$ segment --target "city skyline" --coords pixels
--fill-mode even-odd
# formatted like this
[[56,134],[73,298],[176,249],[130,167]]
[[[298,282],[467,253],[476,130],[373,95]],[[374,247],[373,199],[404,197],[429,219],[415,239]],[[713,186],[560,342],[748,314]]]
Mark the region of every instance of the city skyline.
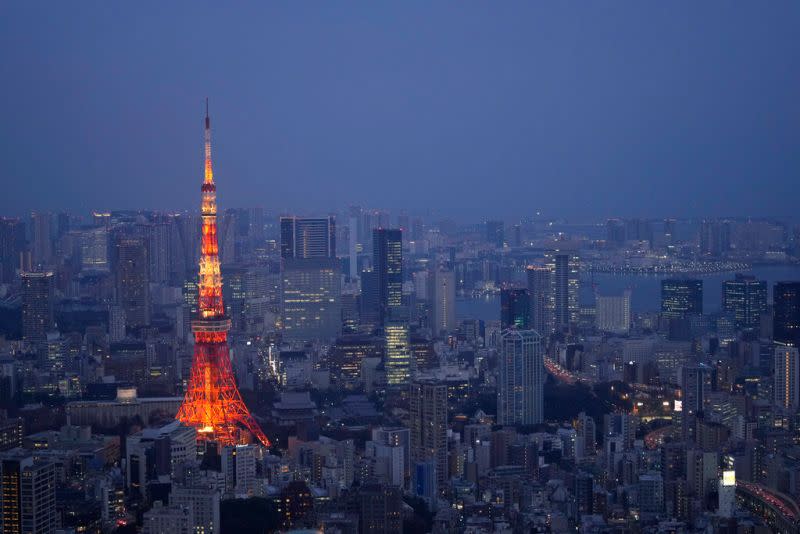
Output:
[[12,534],[263,534],[267,532],[486,534],[565,532],[800,533],[800,216],[795,215],[800,75],[799,4],[691,3],[421,3],[238,4],[235,9],[203,3],[0,5],[0,173],[6,194],[0,198],[0,532]]

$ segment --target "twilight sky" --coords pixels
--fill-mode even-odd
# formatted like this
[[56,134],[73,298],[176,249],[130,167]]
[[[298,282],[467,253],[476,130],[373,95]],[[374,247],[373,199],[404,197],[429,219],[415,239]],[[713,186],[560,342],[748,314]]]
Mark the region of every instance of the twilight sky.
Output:
[[198,204],[202,170],[203,99],[210,96],[220,208],[260,205],[272,211],[312,212],[358,204],[392,209],[429,210],[465,219],[530,215],[534,212],[580,220],[610,216],[796,215],[800,170],[800,3],[795,1],[545,2],[234,2],[235,10],[217,2],[0,2],[0,179],[6,192],[0,198],[0,214],[20,214],[32,209],[194,208]]

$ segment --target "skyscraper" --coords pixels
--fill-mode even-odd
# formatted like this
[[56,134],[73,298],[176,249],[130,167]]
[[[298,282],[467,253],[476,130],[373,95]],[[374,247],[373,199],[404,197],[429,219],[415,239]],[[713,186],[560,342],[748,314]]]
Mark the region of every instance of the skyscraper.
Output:
[[402,232],[398,229],[392,229],[378,228],[373,231],[373,269],[377,274],[380,320],[381,324],[386,318],[397,313],[402,305],[402,286],[403,282],[402,261]]
[[775,404],[784,408],[795,410],[800,406],[800,355],[797,347],[781,346],[777,346],[774,350],[774,398]]
[[551,251],[546,257],[552,275],[552,295],[554,318],[554,324],[557,329],[562,329],[578,322],[580,313],[579,302],[580,279],[579,272],[580,259],[576,253],[557,251]]
[[54,293],[53,272],[22,272],[22,331],[23,339],[30,342],[42,342],[46,340],[47,333],[53,326],[54,315],[53,308]]
[[455,276],[453,271],[443,268],[436,268],[432,274],[432,282],[429,286],[431,294],[431,310],[432,314],[431,329],[435,337],[441,336],[442,332],[448,333],[453,331],[456,325],[455,302]]
[[773,337],[775,341],[783,344],[795,346],[800,346],[800,282],[777,282],[774,286],[773,296],[774,306],[774,321],[773,325],[774,331]]
[[370,481],[359,488],[358,492],[360,508],[361,530],[362,534],[378,534],[402,531],[402,513],[403,505],[402,494],[399,488]]
[[125,313],[126,324],[130,329],[150,325],[150,304],[148,246],[145,238],[132,235],[121,234],[117,236],[115,256],[116,262],[116,296],[118,304],[122,307]]
[[9,453],[0,460],[0,508],[1,529],[4,534],[52,534],[60,524],[56,508],[56,464],[34,461],[33,457]]
[[428,379],[422,379],[412,382],[410,396],[411,456],[414,464],[431,460],[435,466],[437,487],[441,490],[445,490],[448,479],[447,433],[448,424],[447,387],[446,383]]
[[13,281],[16,271],[20,264],[20,253],[22,252],[24,243],[24,225],[19,219],[13,218],[0,217],[0,283],[9,283]]
[[503,248],[505,242],[504,229],[504,225],[503,221],[495,220],[486,221],[486,239],[489,244],[497,248]]
[[529,297],[529,301],[531,309],[530,314],[530,325],[532,329],[538,332],[543,336],[547,336],[553,331],[552,300],[552,273],[550,269],[544,266],[536,265],[531,265],[527,267],[527,286]]
[[360,287],[361,291],[360,298],[360,321],[361,327],[364,331],[371,332],[380,326],[380,301],[379,278],[378,273],[374,271],[363,271],[360,277]]
[[385,353],[384,363],[387,385],[393,387],[406,386],[411,378],[414,368],[414,359],[410,348],[409,327],[408,322],[402,319],[387,319],[384,325]]
[[286,258],[336,258],[336,232],[335,221],[334,217],[315,218],[281,217],[280,221],[281,231],[281,257]]
[[699,279],[666,279],[661,281],[661,307],[662,315],[667,318],[681,318],[689,314],[703,314],[703,281]]
[[282,320],[284,335],[287,339],[299,340],[332,339],[341,332],[341,279],[335,245],[335,223],[333,217],[313,218],[281,217],[282,290]]
[[333,339],[341,332],[341,276],[339,272],[339,261],[335,258],[310,258],[304,259],[284,258],[281,289],[282,299],[282,321],[284,338],[298,340]]
[[766,281],[756,280],[754,276],[750,275],[736,274],[735,279],[724,281],[722,285],[722,309],[732,315],[736,327],[743,330],[750,330],[757,329],[760,325],[761,315],[767,311],[767,290]]
[[33,242],[32,243],[32,252],[33,262],[38,265],[47,265],[51,262],[53,254],[52,217],[51,213],[35,212],[31,216]]
[[518,424],[530,425],[543,422],[543,397],[544,373],[543,352],[540,334],[532,330],[506,330],[502,335],[499,368],[498,398],[497,407],[499,424],[511,425]]
[[621,334],[627,334],[630,329],[631,315],[631,290],[625,290],[622,295],[610,296],[596,295],[596,323],[597,329],[606,332]]
[[503,288],[501,291],[501,310],[500,317],[502,329],[513,327],[524,330],[530,328],[530,317],[531,307],[528,290],[519,288]]

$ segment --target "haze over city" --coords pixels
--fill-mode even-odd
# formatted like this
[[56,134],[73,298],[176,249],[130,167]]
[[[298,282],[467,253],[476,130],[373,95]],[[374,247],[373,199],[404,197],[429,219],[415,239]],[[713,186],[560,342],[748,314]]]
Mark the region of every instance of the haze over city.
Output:
[[25,2],[5,2],[0,8],[0,117],[0,175],[6,188],[0,209],[18,214],[30,209],[190,209],[196,198],[185,191],[197,174],[197,118],[209,96],[218,134],[216,157],[224,207],[261,206],[271,211],[326,212],[357,204],[461,218],[542,215],[582,222],[613,216],[701,217],[706,216],[792,216],[796,212],[794,190],[800,162],[796,129],[800,114],[800,42],[795,35],[800,8],[795,2],[744,3],[714,2],[649,5],[636,2],[577,4],[407,2],[309,6],[296,3],[248,3],[234,9],[203,2],[158,4],[54,3],[45,9]]
[[793,2],[360,2],[342,0],[327,3],[93,2],[0,2],[0,351],[0,534],[539,534],[800,534],[800,224],[796,183],[800,169],[800,4]]

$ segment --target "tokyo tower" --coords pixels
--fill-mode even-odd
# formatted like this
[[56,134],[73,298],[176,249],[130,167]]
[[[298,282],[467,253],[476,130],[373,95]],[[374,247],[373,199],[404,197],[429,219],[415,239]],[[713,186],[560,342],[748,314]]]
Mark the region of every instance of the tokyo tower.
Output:
[[271,444],[244,403],[235,381],[229,356],[227,333],[230,328],[230,320],[225,317],[222,296],[222,281],[218,251],[216,192],[212,168],[210,122],[206,100],[205,135],[205,175],[201,190],[202,194],[201,213],[202,220],[201,251],[198,286],[198,317],[191,322],[195,340],[193,359],[187,392],[176,418],[186,425],[198,429],[198,439],[215,441],[223,445],[234,445],[245,441],[242,430],[246,429],[265,446]]

